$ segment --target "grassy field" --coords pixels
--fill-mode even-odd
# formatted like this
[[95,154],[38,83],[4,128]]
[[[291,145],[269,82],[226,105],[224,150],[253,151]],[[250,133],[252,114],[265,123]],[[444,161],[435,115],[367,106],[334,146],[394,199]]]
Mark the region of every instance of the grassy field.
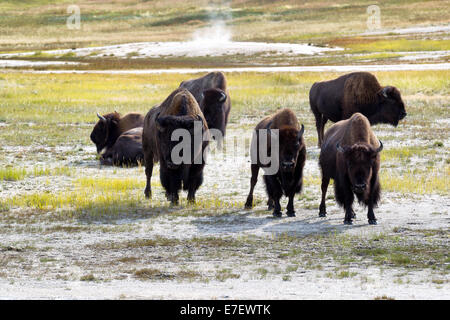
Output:
[[[67,9],[71,1],[36,1],[16,2],[0,1],[0,10],[4,13],[0,17],[0,53],[15,53],[25,51],[35,51],[27,60],[56,60],[86,62],[87,64],[76,66],[56,66],[55,69],[131,69],[187,67],[224,67],[258,65],[311,65],[377,63],[399,63],[406,52],[426,51],[430,52],[450,50],[450,44],[446,33],[423,33],[376,35],[364,34],[367,30],[367,6],[374,4],[369,1],[360,1],[356,4],[346,1],[317,1],[305,3],[297,1],[160,1],[77,1],[81,16],[80,29],[68,29],[65,24],[69,16]],[[99,58],[74,56],[72,52],[60,55],[49,55],[43,51],[53,49],[67,49],[146,41],[187,41],[192,39],[195,32],[211,26],[219,18],[234,41],[247,41],[309,43],[320,46],[336,46],[346,49],[346,55],[332,52],[319,57],[259,54],[252,55],[234,54],[217,57],[209,56],[198,58],[169,56],[162,58],[139,57],[135,52],[129,52],[129,59],[123,59],[107,54]],[[395,29],[415,26],[448,25],[448,1],[378,1],[382,29]],[[434,61],[448,61],[448,54]],[[429,58],[422,58],[414,61],[429,62]]]

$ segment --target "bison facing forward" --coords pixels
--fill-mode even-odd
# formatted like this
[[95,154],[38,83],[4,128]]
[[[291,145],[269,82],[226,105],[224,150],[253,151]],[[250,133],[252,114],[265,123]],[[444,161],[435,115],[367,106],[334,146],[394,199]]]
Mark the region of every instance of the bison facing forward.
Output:
[[[193,96],[185,89],[179,88],[170,94],[162,104],[151,109],[147,114],[145,118],[142,138],[144,154],[145,170],[147,179],[145,191],[145,197],[151,197],[151,178],[154,163],[160,161],[160,180],[166,191],[166,195],[172,204],[177,204],[179,199],[178,193],[182,188],[188,191],[188,201],[195,202],[195,194],[203,181],[203,169],[205,164],[204,151],[208,144],[209,137],[202,136],[208,133],[208,127],[201,111]],[[179,162],[172,158],[174,154],[186,156],[184,149],[177,153],[173,151],[182,142],[172,140],[178,134],[174,132],[178,129],[177,133],[188,133],[190,140],[190,157],[185,161]],[[200,145],[195,144],[196,139],[200,139]]]
[[375,76],[366,72],[355,72],[337,78],[333,80],[314,83],[309,92],[310,106],[316,120],[316,124],[318,135],[318,145],[320,147],[324,138],[324,128],[327,121],[330,120],[334,122],[350,118],[354,113],[359,112],[366,116],[372,125],[380,123],[388,123],[397,126],[400,120],[406,116],[405,106],[402,100],[399,90],[392,86],[381,87]]
[[[302,187],[302,175],[306,157],[306,149],[303,138],[304,126],[300,127],[296,116],[290,109],[283,109],[273,115],[265,118],[255,127],[256,132],[253,138],[252,145],[260,146],[258,139],[265,138],[259,130],[267,130],[267,152],[262,152],[268,155],[272,153],[271,146],[271,135],[277,135],[279,146],[278,162],[279,166],[276,173],[271,175],[264,175],[264,179],[269,198],[268,202],[269,210],[273,209],[273,216],[277,217],[281,217],[281,211],[280,200],[283,194],[289,198],[286,214],[291,217],[295,215],[294,206],[293,202],[295,194],[300,192]],[[257,181],[259,169],[269,166],[261,162],[259,148],[259,146],[256,151],[256,160],[252,156],[251,173],[251,182],[250,191],[245,206],[247,208],[251,208],[253,203],[253,191]],[[278,133],[276,133],[275,129],[278,129]]]
[[326,217],[326,211],[325,198],[330,178],[334,179],[334,187],[336,200],[345,210],[344,224],[352,224],[352,219],[354,216],[352,206],[355,194],[360,203],[368,206],[368,218],[369,224],[376,224],[376,218],[373,210],[380,198],[380,187],[378,174],[380,165],[380,157],[379,153],[383,148],[382,142],[378,140],[371,129],[368,119],[363,115],[359,113],[355,113],[350,119],[340,121],[333,125],[325,134],[319,159],[319,163],[322,173],[322,198],[319,210],[319,216]]
[[224,137],[231,106],[231,102],[228,90],[227,89],[227,83],[225,75],[221,72],[212,72],[200,78],[184,81],[180,84],[180,88],[184,88],[190,91],[190,93],[194,96],[200,107],[206,119],[209,129],[218,129]]

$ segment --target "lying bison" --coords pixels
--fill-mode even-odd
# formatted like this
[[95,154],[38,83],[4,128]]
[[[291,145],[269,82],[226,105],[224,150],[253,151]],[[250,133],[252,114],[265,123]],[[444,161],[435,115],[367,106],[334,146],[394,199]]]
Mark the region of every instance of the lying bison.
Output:
[[107,149],[105,153],[101,155],[100,160],[103,165],[130,166],[138,165],[143,162],[144,157],[143,153],[142,142],[142,136],[143,128],[139,127],[127,131],[119,136],[115,143],[112,147]]
[[[286,215],[291,217],[295,215],[293,200],[296,193],[300,193],[302,188],[302,175],[306,157],[306,149],[303,138],[304,126],[300,127],[296,115],[289,109],[282,109],[275,114],[265,118],[256,126],[253,138],[252,145],[257,147],[256,152],[252,153],[251,176],[251,184],[245,207],[251,209],[253,201],[253,191],[257,181],[259,168],[267,167],[267,164],[263,164],[260,158],[260,144],[259,139],[263,138],[267,139],[267,154],[272,156],[272,135],[276,135],[279,145],[278,161],[279,166],[276,171],[276,173],[271,175],[265,174],[264,179],[269,199],[268,202],[269,210],[273,209],[273,216],[277,217],[281,217],[281,211],[280,200],[283,194],[289,198]],[[267,135],[263,136],[261,130],[267,130]],[[252,158],[254,154],[257,158]]]
[[198,103],[203,113],[208,125],[209,129],[216,129],[220,131],[223,137],[225,135],[226,127],[231,107],[231,102],[227,88],[227,82],[225,76],[222,72],[212,72],[200,78],[184,81],[180,84],[180,88],[184,88],[190,91]]
[[360,203],[368,206],[368,218],[369,224],[376,224],[376,220],[373,209],[379,200],[380,196],[380,187],[378,174],[380,165],[380,157],[379,153],[383,148],[382,142],[378,140],[371,129],[368,119],[360,113],[356,113],[349,119],[340,121],[335,124],[326,132],[322,146],[319,161],[322,173],[322,198],[319,211],[319,216],[324,217],[326,216],[325,198],[330,178],[334,179],[334,187],[336,200],[345,210],[344,224],[352,224],[352,219],[354,216],[352,206],[355,194]]
[[399,90],[391,86],[381,87],[375,76],[366,72],[355,72],[337,78],[333,80],[314,83],[309,92],[310,106],[316,120],[316,124],[318,135],[318,145],[321,146],[323,139],[325,123],[329,120],[335,122],[350,118],[352,114],[359,112],[366,116],[372,125],[380,123],[388,123],[397,126],[400,120],[406,116],[405,106],[402,100]]
[[102,152],[105,148],[108,149],[112,147],[121,134],[131,129],[143,126],[144,116],[138,113],[129,113],[122,117],[118,112],[114,112],[102,116],[97,113],[99,120],[94,127],[93,131],[91,133],[90,137],[92,141],[96,146],[98,153]]
[[[145,191],[145,197],[151,197],[151,178],[154,163],[160,161],[160,180],[166,191],[166,195],[172,204],[177,204],[179,199],[178,193],[182,188],[188,191],[188,202],[195,202],[195,194],[203,181],[203,170],[205,163],[203,156],[208,143],[208,137],[203,140],[203,135],[208,133],[208,127],[201,111],[194,97],[185,89],[179,88],[170,94],[162,104],[151,109],[145,117],[142,138],[144,154],[145,170],[147,179]],[[189,146],[190,156],[185,162],[185,149],[177,153],[174,149],[181,143],[172,139],[180,133],[188,132],[191,141]],[[173,159],[172,153],[183,156],[183,161],[179,162]],[[200,145],[195,144],[196,139],[200,139]],[[178,129],[185,129],[176,131]]]

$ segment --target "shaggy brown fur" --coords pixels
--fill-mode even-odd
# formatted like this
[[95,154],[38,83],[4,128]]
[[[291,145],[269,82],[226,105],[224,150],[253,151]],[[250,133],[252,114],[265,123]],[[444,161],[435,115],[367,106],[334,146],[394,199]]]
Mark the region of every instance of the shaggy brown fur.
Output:
[[103,165],[130,166],[135,166],[140,164],[138,163],[143,163],[144,156],[142,146],[142,134],[143,128],[139,127],[127,131],[120,135],[115,144],[110,148],[103,154],[101,156],[100,160]]
[[397,126],[400,120],[406,116],[405,106],[402,100],[399,90],[391,86],[382,87],[374,75],[366,72],[355,72],[337,78],[333,80],[314,83],[309,93],[310,105],[311,109],[315,116],[318,135],[318,143],[320,148],[323,139],[325,123],[329,120],[336,122],[351,117],[354,113],[359,112],[367,117],[371,125],[379,123],[387,123]]
[[278,172],[274,175],[264,175],[264,180],[269,198],[268,203],[269,210],[273,208],[273,214],[276,218],[281,216],[281,212],[280,199],[283,194],[289,198],[286,215],[291,216],[295,216],[293,201],[295,194],[301,192],[302,184],[302,173],[306,158],[306,149],[303,138],[304,126],[301,129],[296,116],[290,109],[282,109],[275,114],[264,118],[255,128],[256,134],[253,138],[252,145],[257,144],[256,154],[258,158],[252,159],[251,170],[251,182],[250,191],[245,206],[247,208],[251,208],[253,204],[253,193],[257,180],[259,168],[267,166],[261,163],[259,157],[259,146],[258,142],[259,136],[259,130],[268,130],[267,141],[268,147],[267,154],[271,154],[271,138],[272,130],[278,129],[279,149],[278,161],[279,165]]
[[200,106],[201,101],[203,97],[203,92],[208,89],[213,88],[220,89],[226,92],[228,96],[227,85],[227,81],[225,75],[221,72],[211,72],[204,76],[194,79],[184,81],[180,83],[180,88],[184,88],[190,91]]
[[[170,152],[174,144],[171,140],[171,134],[175,127],[168,130],[161,131],[159,120],[169,117],[172,119],[178,119],[180,124],[201,120],[203,125],[203,131],[207,132],[208,129],[206,121],[195,99],[189,91],[185,89],[179,88],[173,92],[158,106],[152,108],[147,114],[144,121],[143,136],[143,144],[145,168],[147,179],[145,191],[146,198],[151,196],[151,177],[154,163],[160,161],[160,174],[161,182],[166,191],[168,198],[173,203],[178,203],[178,193],[181,188],[181,184],[183,184],[183,188],[188,190],[188,200],[195,201],[195,193],[202,182],[203,177],[202,175],[204,164],[183,164],[176,168],[171,168],[170,158]],[[203,142],[201,152],[207,147],[208,142]]]
[[382,149],[382,145],[374,134],[366,117],[360,113],[356,113],[349,119],[340,121],[333,125],[325,134],[319,159],[319,163],[322,173],[322,197],[320,208],[319,216],[326,216],[325,198],[330,179],[334,179],[334,185],[336,200],[345,210],[345,216],[344,223],[351,224],[354,216],[352,206],[355,193],[359,202],[368,206],[368,218],[370,224],[376,224],[376,219],[373,210],[379,200],[380,194],[380,187],[378,178],[378,174],[380,165],[380,157],[379,153]]
[[108,149],[112,147],[121,134],[131,129],[143,126],[144,118],[143,114],[137,113],[129,113],[122,117],[118,112],[114,112],[107,114],[103,115],[104,120],[99,120],[96,124],[90,136],[91,140],[95,143],[97,148],[97,152],[100,153],[104,148]]
[[[225,75],[221,72],[212,72],[202,77],[185,81],[180,84],[180,88],[184,88],[190,91],[200,106],[204,114],[210,129],[218,129],[224,137],[231,107],[231,100],[229,92],[227,88],[227,81]],[[221,101],[221,98],[224,93],[226,97],[225,101]]]

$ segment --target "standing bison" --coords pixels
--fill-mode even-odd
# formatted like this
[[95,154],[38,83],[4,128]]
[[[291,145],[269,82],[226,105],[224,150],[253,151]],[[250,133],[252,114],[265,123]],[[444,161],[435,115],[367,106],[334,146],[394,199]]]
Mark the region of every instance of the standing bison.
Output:
[[[302,180],[303,169],[306,158],[306,149],[303,138],[304,126],[300,127],[296,115],[289,109],[282,109],[275,114],[264,118],[255,128],[256,131],[253,137],[252,145],[257,147],[255,160],[252,155],[251,174],[251,182],[250,191],[245,206],[247,208],[251,208],[253,203],[253,192],[257,181],[259,169],[269,166],[260,160],[259,139],[265,138],[265,135],[261,135],[261,130],[267,130],[267,150],[266,154],[273,156],[271,148],[272,135],[277,135],[279,146],[278,162],[279,166],[275,174],[270,175],[265,174],[264,179],[269,199],[268,202],[269,210],[273,209],[273,216],[277,217],[281,217],[281,211],[280,200],[283,194],[289,198],[286,215],[291,217],[295,216],[293,200],[296,193],[300,193],[302,188]],[[279,132],[276,133],[275,129]]]
[[[151,197],[151,178],[154,163],[160,161],[160,180],[166,191],[166,195],[172,204],[178,204],[179,198],[178,194],[181,189],[188,190],[188,202],[195,202],[195,194],[203,181],[203,170],[205,163],[204,152],[208,144],[209,137],[203,135],[208,133],[208,127],[201,111],[194,97],[185,89],[179,89],[173,92],[158,106],[151,109],[145,117],[142,137],[146,178],[145,197]],[[177,153],[175,148],[182,142],[172,141],[177,135],[176,129],[185,129],[177,132],[188,132],[191,141],[189,147],[190,158],[184,161],[186,155],[184,149]],[[183,157],[183,161],[179,162],[172,157],[174,153]],[[199,145],[194,143],[200,139]]]
[[225,135],[226,127],[231,107],[231,102],[227,87],[227,83],[225,75],[221,72],[212,72],[200,78],[184,81],[180,84],[180,88],[184,88],[190,91],[190,93],[194,96],[202,111],[207,122],[209,129],[216,129],[220,131],[223,137]]
[[143,128],[139,127],[127,131],[119,136],[114,145],[110,148],[103,154],[101,156],[100,160],[102,165],[130,166],[138,165],[143,162],[144,157],[143,153],[142,142],[142,136]]
[[352,207],[355,195],[360,203],[368,206],[368,220],[369,224],[376,224],[376,218],[373,210],[380,198],[380,187],[378,174],[380,165],[380,157],[379,153],[383,148],[382,142],[378,140],[371,129],[369,121],[365,116],[360,113],[356,113],[349,119],[340,121],[335,124],[326,132],[322,146],[319,161],[322,173],[322,198],[319,210],[319,216],[326,217],[326,211],[325,198],[330,178],[334,179],[334,187],[336,200],[345,210],[345,215],[344,224],[351,224],[354,213]]
[[330,120],[334,122],[350,118],[353,114],[357,112],[361,113],[367,117],[371,125],[382,123],[388,123],[397,126],[400,120],[406,116],[405,106],[398,89],[392,86],[381,87],[375,76],[366,72],[355,72],[337,78],[333,80],[314,83],[309,92],[310,106],[316,120],[316,124],[318,135],[318,145],[320,147],[324,138],[324,128],[327,121]]

